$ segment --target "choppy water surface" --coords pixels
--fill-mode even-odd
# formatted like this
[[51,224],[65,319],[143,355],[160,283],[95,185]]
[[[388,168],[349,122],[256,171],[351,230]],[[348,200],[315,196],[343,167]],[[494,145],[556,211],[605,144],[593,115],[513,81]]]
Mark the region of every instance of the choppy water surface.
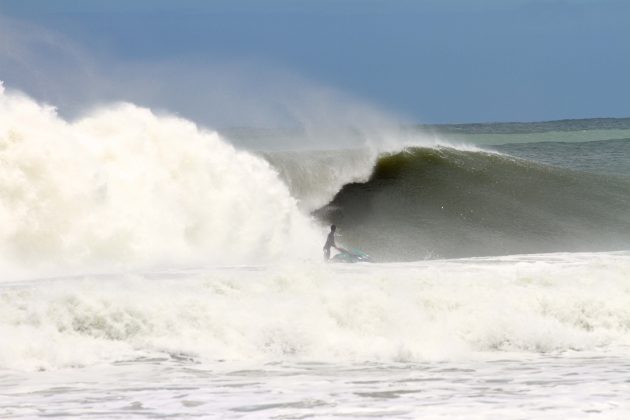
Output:
[[28,375],[13,373],[3,376],[0,414],[3,418],[60,417],[119,418],[162,418],[175,417],[296,419],[314,417],[345,418],[495,418],[512,419],[541,418],[545,419],[588,418],[624,419],[630,414],[630,358],[621,356],[567,353],[516,358],[506,355],[503,359],[460,362],[332,364],[304,363],[268,363],[261,365],[224,363],[204,364],[175,358],[122,361],[111,365]]
[[419,262],[409,264],[315,265],[266,267],[204,268],[156,273],[47,279],[4,283],[0,289],[0,328],[4,340],[0,349],[0,415],[4,418],[62,417],[121,418],[201,417],[214,418],[300,418],[315,417],[450,418],[627,418],[630,407],[630,254],[614,253],[534,255]]

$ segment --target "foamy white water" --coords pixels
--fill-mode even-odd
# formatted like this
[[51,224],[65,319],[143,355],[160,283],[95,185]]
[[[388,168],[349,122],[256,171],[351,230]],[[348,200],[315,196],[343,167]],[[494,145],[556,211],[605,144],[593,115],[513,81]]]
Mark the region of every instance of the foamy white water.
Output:
[[389,418],[488,418],[625,418],[628,414],[630,327],[630,253],[603,253],[595,254],[555,254],[394,264],[342,265],[301,264],[224,268],[198,268],[178,271],[32,280],[1,285],[0,334],[4,338],[0,353],[3,418],[25,418],[44,415],[132,418],[166,416],[224,418],[382,417]]
[[147,109],[130,104],[113,105],[94,112],[77,121],[64,121],[51,106],[42,105],[21,94],[5,92],[0,84],[0,190],[4,198],[0,201],[0,269],[18,271],[26,275],[36,270],[48,274],[59,270],[121,267],[184,264],[194,262],[251,263],[275,261],[284,257],[299,258],[318,252],[320,233],[310,220],[297,209],[297,203],[276,173],[265,160],[243,151],[238,151],[215,133],[201,129],[189,121],[171,116],[160,116]]
[[275,363],[257,365],[224,363],[211,365],[171,359],[149,359],[54,373],[45,372],[31,377],[17,373],[4,374],[0,383],[5,390],[0,398],[0,414],[4,418],[30,418],[48,416],[109,419],[116,418],[280,418],[287,419],[310,418],[416,418],[439,419],[456,418],[479,419],[495,418],[510,419],[626,419],[630,412],[627,358],[618,356],[565,354],[560,357],[551,355],[462,363],[454,362],[369,364]]

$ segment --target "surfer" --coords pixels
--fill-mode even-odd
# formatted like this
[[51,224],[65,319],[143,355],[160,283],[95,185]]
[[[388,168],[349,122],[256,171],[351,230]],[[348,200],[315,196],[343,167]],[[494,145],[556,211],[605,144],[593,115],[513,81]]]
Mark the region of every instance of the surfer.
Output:
[[336,246],[335,241],[335,237],[334,237],[336,229],[336,226],[333,224],[331,227],[330,233],[328,234],[326,242],[323,248],[325,260],[329,260],[330,258],[330,250],[332,246],[336,249],[340,249]]

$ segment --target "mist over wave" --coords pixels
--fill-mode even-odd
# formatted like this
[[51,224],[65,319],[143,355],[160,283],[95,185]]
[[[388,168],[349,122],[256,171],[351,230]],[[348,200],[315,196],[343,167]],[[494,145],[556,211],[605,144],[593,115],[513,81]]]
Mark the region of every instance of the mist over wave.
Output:
[[59,117],[54,108],[40,104],[20,93],[10,93],[0,89],[0,268],[30,269],[41,267],[43,271],[59,268],[114,267],[122,265],[185,263],[252,263],[276,259],[284,256],[301,257],[318,253],[319,233],[308,217],[298,210],[296,201],[267,161],[252,154],[237,150],[213,132],[204,130],[181,118],[157,115],[147,109],[126,103],[103,107],[76,121],[67,121]]
[[306,212],[312,212],[329,203],[338,191],[345,185],[349,183],[368,181],[379,153],[375,150],[370,148],[361,148],[362,149],[300,152],[283,152],[265,153],[265,157],[277,171],[290,190],[292,195],[297,199],[301,209]]
[[[300,208],[306,212],[313,212],[328,204],[346,184],[363,183],[369,180],[379,160],[383,156],[416,147],[436,148],[443,147],[455,148],[461,151],[480,151],[476,146],[455,141],[448,141],[434,134],[422,131],[409,130],[402,127],[395,128],[391,123],[379,127],[371,126],[366,130],[337,130],[305,134],[299,131],[292,133],[293,138],[299,144],[317,145],[321,137],[337,139],[338,148],[323,150],[266,151],[261,154],[274,168],[288,187],[291,193],[298,201]],[[356,145],[352,148],[344,147],[348,143]],[[280,131],[276,135],[284,136],[287,134]]]

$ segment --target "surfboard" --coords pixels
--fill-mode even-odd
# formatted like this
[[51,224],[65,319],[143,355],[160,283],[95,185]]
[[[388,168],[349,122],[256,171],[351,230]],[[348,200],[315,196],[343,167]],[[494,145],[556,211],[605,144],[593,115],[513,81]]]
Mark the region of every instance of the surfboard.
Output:
[[361,251],[352,249],[354,250],[342,250],[331,258],[331,262],[347,263],[368,262],[372,262],[372,261],[369,255]]

